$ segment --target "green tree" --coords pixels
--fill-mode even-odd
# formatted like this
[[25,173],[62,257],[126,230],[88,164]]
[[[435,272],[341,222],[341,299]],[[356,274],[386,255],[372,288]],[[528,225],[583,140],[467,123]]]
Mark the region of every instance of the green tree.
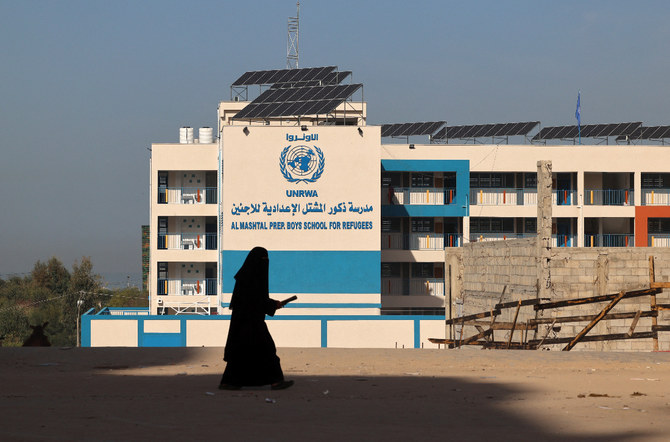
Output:
[[4,346],[20,346],[29,334],[28,320],[25,314],[21,308],[14,306],[0,310],[0,344]]

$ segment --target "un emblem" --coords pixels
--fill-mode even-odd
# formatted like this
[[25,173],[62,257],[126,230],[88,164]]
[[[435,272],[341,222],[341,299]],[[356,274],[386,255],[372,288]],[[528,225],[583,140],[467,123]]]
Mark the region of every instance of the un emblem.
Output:
[[305,145],[289,146],[282,150],[279,163],[281,172],[286,180],[293,183],[308,182],[315,182],[320,178],[324,170],[325,161],[323,153],[317,146],[310,147]]

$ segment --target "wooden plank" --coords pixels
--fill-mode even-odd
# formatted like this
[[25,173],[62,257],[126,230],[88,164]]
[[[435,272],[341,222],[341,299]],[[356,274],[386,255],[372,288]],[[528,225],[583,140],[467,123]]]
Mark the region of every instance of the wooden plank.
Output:
[[492,316],[492,314],[498,315],[501,313],[500,310],[491,310],[493,311],[479,313],[471,315],[459,317],[451,319],[448,319],[445,321],[447,325],[453,324],[456,325],[463,323],[467,325],[468,321],[486,318]]
[[593,328],[594,328],[597,323],[623,298],[626,292],[621,291],[618,296],[614,299],[603,309],[599,315],[595,318],[570,342],[563,349],[563,351],[569,351]]
[[489,329],[483,331],[464,340],[460,342],[460,345],[467,345],[471,342],[478,341],[478,340],[487,336],[493,331]]
[[554,325],[556,321],[554,320],[546,331],[545,335],[544,336],[541,340],[537,346],[538,350],[541,347],[550,332],[553,328]]
[[652,331],[670,331],[670,325],[652,325]]
[[[466,325],[487,327],[496,330],[511,330],[512,326],[512,322],[493,322],[491,325],[491,322],[479,321],[473,321],[466,324]],[[517,322],[517,328],[522,329],[536,330],[538,326],[534,325],[530,325],[524,322]],[[589,319],[592,319],[593,314]]]
[[670,304],[656,304],[657,310],[670,310]]
[[517,310],[516,308],[515,316],[513,321],[507,346],[507,348],[509,348],[511,344],[517,321],[519,312],[520,309],[522,304],[522,300],[519,300],[518,303]]
[[[496,342],[483,342],[483,348],[488,349],[508,349],[507,342],[494,341]],[[516,350],[535,350],[536,346],[525,343],[512,342],[509,347],[509,349]]]
[[[627,333],[615,334],[600,335],[584,336],[580,342],[608,341],[611,340],[641,339],[653,338],[656,332],[652,331],[647,332],[639,332],[635,333],[631,336],[628,336]],[[574,338],[568,337],[563,338],[556,338],[546,339],[543,344],[547,345],[568,343]],[[527,344],[532,345],[539,344],[540,340],[530,340]]]
[[436,344],[444,344],[453,343],[453,340],[446,339],[442,338],[428,338],[429,342]]
[[[578,305],[610,301],[618,297],[620,293],[618,294],[611,294],[585,298],[579,298],[534,305],[534,310],[541,310]],[[646,296],[658,293],[658,289],[642,289],[640,290],[625,292],[623,299]]]
[[494,308],[497,310],[501,310],[504,309],[517,307],[519,303],[520,302],[522,306],[535,305],[540,304],[541,300],[536,298],[534,299],[529,299],[525,300],[513,301],[505,303],[501,303],[497,304]]
[[[655,283],[655,270],[654,257],[650,255],[649,261],[650,286]],[[653,311],[657,311],[656,300],[656,294],[654,293],[650,298],[650,309]],[[657,333],[653,340],[653,350],[658,352],[659,348]],[[652,317],[652,328],[658,325],[657,317]]]
[[666,288],[670,288],[670,282],[652,282],[651,284],[650,282],[650,287],[653,288],[661,289]]
[[[568,316],[552,318],[550,317],[546,318],[534,319],[529,320],[529,326],[535,326],[554,322],[557,323],[580,322],[593,320],[597,315],[588,315]],[[601,320],[630,319],[635,317],[637,313],[635,312],[624,312],[620,313],[611,313],[602,318]],[[658,313],[654,311],[641,311],[641,317],[650,317],[657,316]]]
[[632,336],[632,335],[639,320],[642,312],[641,310],[638,310],[632,322],[629,330],[627,333],[628,337]]

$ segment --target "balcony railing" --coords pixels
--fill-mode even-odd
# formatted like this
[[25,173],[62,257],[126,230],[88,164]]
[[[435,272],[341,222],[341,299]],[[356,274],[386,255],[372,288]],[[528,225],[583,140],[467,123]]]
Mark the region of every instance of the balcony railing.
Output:
[[216,278],[203,278],[201,279],[158,279],[158,287],[157,294],[160,295],[198,296],[207,295],[216,295],[216,288],[217,282]]
[[216,204],[217,200],[217,187],[159,187],[158,192],[158,204]]
[[670,189],[659,188],[657,189],[642,189],[642,205],[670,205]]
[[395,277],[382,277],[382,295],[397,296],[444,296],[444,280],[439,278],[414,278],[406,279]]
[[586,247],[634,247],[634,235],[630,234],[585,234],[584,245]]
[[[503,205],[519,205],[530,204],[529,202],[525,202],[525,193],[530,193],[529,189],[509,188],[474,188],[470,190],[470,205],[492,205],[496,206]],[[536,194],[536,190],[532,189],[532,193]],[[536,197],[533,201],[536,202]]]
[[[537,205],[537,189],[521,188],[472,188],[470,191],[470,205],[489,205],[493,206],[516,205]],[[552,205],[577,205],[576,190],[553,190],[552,195]]]
[[567,234],[554,234],[551,241],[552,247],[576,247],[577,245],[576,236]]
[[552,190],[552,205],[577,205],[577,190],[569,190],[565,189],[563,190]]
[[382,249],[409,250],[442,250],[446,247],[459,247],[462,235],[453,233],[447,234],[438,234],[430,232],[431,233],[414,233],[410,234],[394,233],[382,233]]
[[518,239],[530,237],[534,237],[537,235],[534,233],[515,233],[511,232],[507,233],[501,232],[496,232],[494,233],[491,232],[487,233],[471,233],[470,238],[470,242],[480,242],[495,241],[513,239]]
[[670,247],[670,234],[648,234],[648,247]]
[[603,189],[597,190],[587,189],[584,194],[584,205],[614,205],[623,206],[634,205],[634,193],[632,189]]
[[420,188],[416,187],[404,188],[395,188],[389,187],[382,189],[382,198],[381,200],[383,205],[439,205],[452,204],[455,198],[455,188]]
[[217,250],[217,233],[169,233],[167,234],[158,234],[158,249],[165,250]]

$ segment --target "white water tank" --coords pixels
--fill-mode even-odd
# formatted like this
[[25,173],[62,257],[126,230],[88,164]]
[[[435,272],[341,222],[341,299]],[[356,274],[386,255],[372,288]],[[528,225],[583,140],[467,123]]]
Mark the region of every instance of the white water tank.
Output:
[[199,143],[210,144],[208,143],[213,143],[213,129],[210,127],[201,127],[199,130]]
[[182,144],[190,144],[194,143],[194,137],[193,128],[189,127],[181,127],[180,130],[179,143]]

